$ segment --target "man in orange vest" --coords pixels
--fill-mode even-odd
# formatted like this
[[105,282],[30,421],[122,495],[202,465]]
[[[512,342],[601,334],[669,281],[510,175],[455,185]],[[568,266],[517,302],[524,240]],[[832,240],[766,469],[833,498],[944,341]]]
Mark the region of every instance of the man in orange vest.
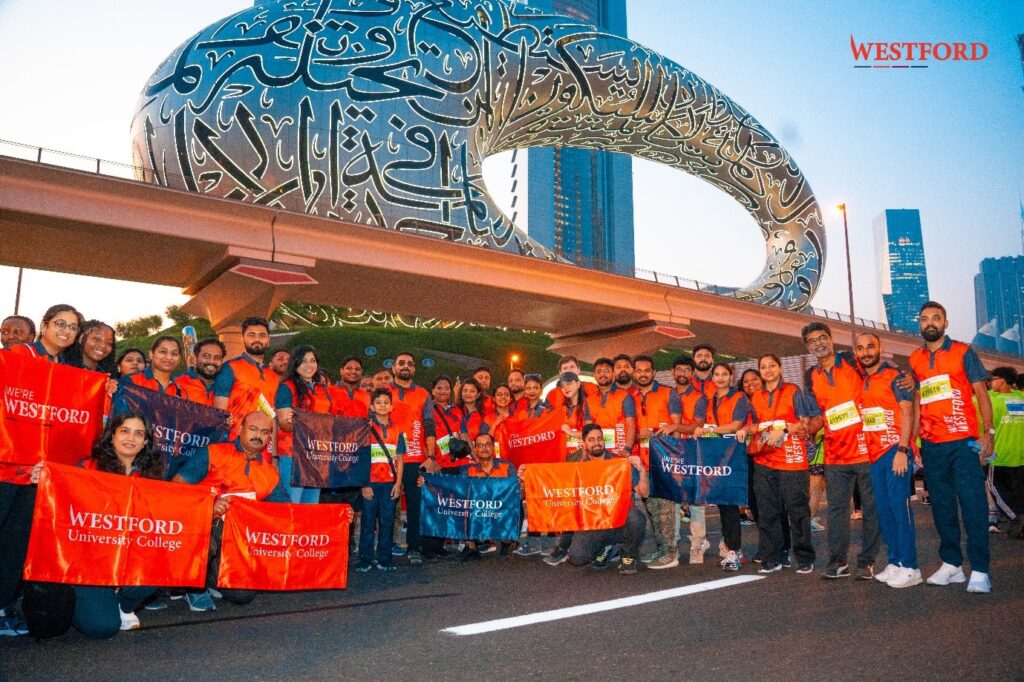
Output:
[[[263,358],[269,344],[269,323],[265,318],[251,317],[242,322],[242,336],[244,353],[224,363],[214,382],[214,407],[228,411],[232,419],[231,438],[237,437],[240,431],[242,419],[252,411],[261,411],[273,420],[275,413],[273,406],[279,378],[272,370],[263,366]],[[268,451],[273,441],[267,443]]]
[[[940,568],[926,580],[931,585],[945,585],[965,582],[957,503],[967,534],[967,552],[972,571],[967,592],[990,593],[989,562],[988,510],[983,466],[993,451],[992,407],[986,384],[987,374],[979,358],[967,344],[950,339],[946,334],[948,323],[944,306],[931,300],[922,306],[919,316],[920,331],[925,343],[910,355],[910,366],[921,387],[917,396],[922,456],[934,522],[940,538],[939,554],[943,562]],[[976,398],[983,424],[980,433],[977,415],[972,404],[972,396]]]
[[594,376],[598,389],[597,394],[585,397],[592,420],[601,427],[607,448],[622,455],[631,454],[636,434],[636,410],[634,398],[627,389],[621,388],[614,382],[613,363],[609,358],[600,358],[594,362]]

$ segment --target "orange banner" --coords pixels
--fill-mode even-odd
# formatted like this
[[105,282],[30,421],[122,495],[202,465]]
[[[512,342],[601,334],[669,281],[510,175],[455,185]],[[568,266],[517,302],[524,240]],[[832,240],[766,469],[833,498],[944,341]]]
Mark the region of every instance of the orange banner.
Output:
[[204,584],[213,511],[213,497],[208,488],[125,476],[48,463],[40,474],[28,552],[23,574],[26,580],[105,586],[167,586],[200,587]]
[[0,352],[0,391],[3,395],[3,402],[0,406],[0,462],[33,465],[41,459],[73,465],[90,454],[93,443],[103,427],[102,423],[107,375],[7,352]]
[[349,529],[349,505],[324,504],[320,505],[268,503],[235,498],[225,516],[217,586],[226,588],[266,590],[346,589],[347,584]]
[[562,428],[565,421],[563,415],[556,409],[533,419],[522,413],[516,413],[502,422],[500,449],[503,457],[517,465],[524,464],[564,462],[566,451],[565,441],[566,435]]
[[632,481],[629,461],[621,458],[573,463],[539,464],[526,466],[523,478],[527,519],[530,532],[563,532],[608,529],[624,526],[632,500]]

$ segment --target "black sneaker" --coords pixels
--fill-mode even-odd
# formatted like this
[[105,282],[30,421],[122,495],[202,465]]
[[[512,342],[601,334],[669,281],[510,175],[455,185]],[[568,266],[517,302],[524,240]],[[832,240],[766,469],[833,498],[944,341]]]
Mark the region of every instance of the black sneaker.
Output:
[[856,569],[855,576],[856,580],[872,580],[874,577],[873,569],[873,565],[869,564],[870,565],[860,566]]
[[506,558],[511,557],[512,543],[508,542],[501,542],[499,547],[498,554],[499,558]]
[[635,558],[629,557],[623,557],[620,563],[618,570],[618,575],[636,575],[638,571],[637,567],[639,562]]
[[600,571],[609,567],[613,560],[613,556],[616,550],[615,545],[606,545],[601,551],[591,564],[591,568]]
[[459,561],[463,562],[476,561],[482,560],[482,555],[480,551],[474,548],[470,548],[467,544],[459,554]]
[[808,563],[804,564],[800,564],[796,569],[796,573],[804,575],[813,573],[814,567],[813,563]]
[[556,566],[565,562],[568,558],[567,551],[557,546],[551,553],[543,558],[544,563],[550,566]]
[[769,562],[764,562],[761,567],[758,571],[759,574],[768,574],[780,571],[782,570],[782,564]]
[[822,575],[823,579],[837,579],[851,576],[848,564],[842,564],[830,563]]
[[781,554],[779,563],[783,566],[781,567],[788,569],[792,567],[792,561],[790,555],[788,551],[783,551]]

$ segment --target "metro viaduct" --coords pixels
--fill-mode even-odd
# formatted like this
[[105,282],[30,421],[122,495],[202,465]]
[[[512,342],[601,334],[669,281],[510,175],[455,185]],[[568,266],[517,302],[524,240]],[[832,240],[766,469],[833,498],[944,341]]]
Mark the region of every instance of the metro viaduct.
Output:
[[[251,315],[268,316],[284,299],[532,330],[552,335],[552,351],[591,361],[603,355],[649,353],[665,347],[688,347],[703,340],[732,355],[750,356],[769,349],[781,355],[805,353],[799,330],[817,316],[740,301],[730,297],[422,236],[180,191],[146,183],[0,156],[0,264],[180,287],[191,298],[183,309],[208,320],[233,353],[241,350],[240,321]],[[903,359],[922,342],[917,337],[876,329],[888,353]],[[980,351],[985,365],[1008,364],[1024,370],[1024,359]],[[849,323],[832,321],[834,337],[842,344],[848,337]]]

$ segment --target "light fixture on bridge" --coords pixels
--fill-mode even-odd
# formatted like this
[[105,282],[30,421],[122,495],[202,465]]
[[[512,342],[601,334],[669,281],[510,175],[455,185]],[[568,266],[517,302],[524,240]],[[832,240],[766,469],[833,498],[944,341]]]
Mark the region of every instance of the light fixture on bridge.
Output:
[[856,322],[854,304],[850,248],[847,215],[847,207],[845,203],[841,203],[836,206],[836,210],[842,213],[847,271],[849,302],[849,311],[851,330],[851,349],[855,349],[856,345]]
[[516,365],[520,359],[520,355],[517,353],[512,353],[510,357],[510,371],[514,370]]

